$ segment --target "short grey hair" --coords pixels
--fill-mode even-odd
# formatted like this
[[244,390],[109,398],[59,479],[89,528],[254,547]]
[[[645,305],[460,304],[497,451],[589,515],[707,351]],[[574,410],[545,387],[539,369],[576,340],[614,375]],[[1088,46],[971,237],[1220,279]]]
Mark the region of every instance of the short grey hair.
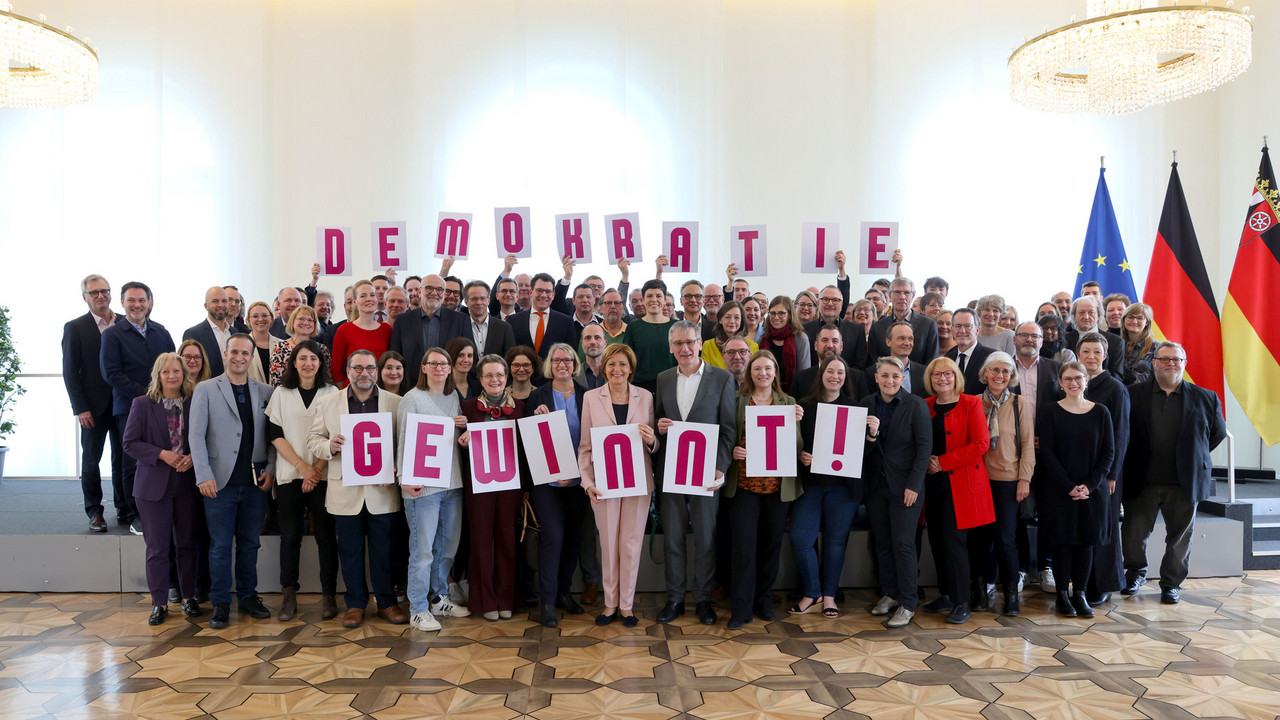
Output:
[[882,365],[892,365],[901,372],[905,372],[905,368],[900,360],[895,357],[886,355],[878,358],[875,363],[875,371],[877,374]]
[[890,285],[891,290],[896,287],[907,287],[914,295],[915,289],[914,283],[910,278],[903,276],[894,278]]
[[990,353],[982,365],[979,372],[979,377],[985,380],[986,374],[991,366],[997,363],[1003,363],[1009,366],[1012,372],[1010,381],[1008,387],[1012,388],[1017,386],[1019,381],[1019,375],[1016,371],[1016,366],[1012,357],[1007,353],[1003,351],[995,351]]
[[700,339],[700,328],[694,323],[688,320],[679,320],[672,324],[668,332],[668,342],[672,341],[676,333],[686,331],[693,331]]
[[1083,303],[1091,304],[1100,318],[1103,313],[1102,302],[1097,298],[1090,295],[1084,295],[1072,301],[1071,308],[1071,314],[1074,318],[1079,306]]
[[1179,343],[1171,341],[1164,341],[1156,343],[1153,354],[1163,348],[1172,348],[1181,351],[1182,356],[1185,358],[1187,354],[1185,348]]
[[107,283],[109,287],[110,284],[101,274],[91,274],[82,279],[80,285],[82,294],[86,293],[88,283],[100,280]]

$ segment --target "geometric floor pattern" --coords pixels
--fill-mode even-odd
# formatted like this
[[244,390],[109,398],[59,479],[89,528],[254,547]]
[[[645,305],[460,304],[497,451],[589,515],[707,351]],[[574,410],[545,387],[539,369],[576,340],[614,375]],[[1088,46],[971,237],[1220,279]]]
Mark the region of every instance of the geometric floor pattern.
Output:
[[[1154,589],[1106,605],[1093,620],[1058,618],[1049,596],[1032,587],[1023,593],[1023,614],[1015,619],[979,612],[964,626],[949,626],[941,617],[920,613],[908,628],[888,630],[865,611],[872,598],[866,591],[850,591],[840,618],[828,619],[815,612],[728,631],[723,623],[705,628],[690,614],[667,626],[652,622],[662,596],[638,597],[639,628],[596,627],[593,613],[564,617],[559,629],[545,629],[524,616],[492,623],[479,618],[446,619],[441,633],[425,633],[373,619],[354,631],[341,628],[338,620],[320,622],[317,596],[300,596],[301,615],[289,623],[233,617],[231,627],[218,631],[175,615],[156,629],[148,625],[149,599],[139,594],[0,594],[0,718],[116,719],[413,718],[584,720],[863,718],[890,720],[963,718],[1061,720],[1112,718],[1275,718],[1280,711],[1280,570],[1248,573],[1247,577],[1188,580],[1180,606],[1161,605]],[[278,607],[278,596],[265,596],[269,607]]]

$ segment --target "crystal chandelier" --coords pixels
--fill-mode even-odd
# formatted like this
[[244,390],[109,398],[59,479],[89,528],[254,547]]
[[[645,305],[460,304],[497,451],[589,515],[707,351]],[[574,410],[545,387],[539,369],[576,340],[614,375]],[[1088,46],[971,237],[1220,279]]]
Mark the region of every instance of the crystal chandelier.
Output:
[[98,54],[87,43],[73,36],[69,26],[63,32],[47,25],[44,16],[33,20],[14,14],[9,0],[0,0],[0,107],[43,108],[60,107],[91,100],[97,93]]
[[1251,63],[1252,17],[1247,6],[1243,11],[1234,10],[1229,0],[1224,7],[1208,5],[1160,5],[1158,0],[1087,0],[1088,19],[1045,31],[1014,50],[1008,61],[1011,96],[1018,104],[1046,112],[1120,114],[1134,112],[1149,106],[1181,99],[1220,86],[1242,73]]

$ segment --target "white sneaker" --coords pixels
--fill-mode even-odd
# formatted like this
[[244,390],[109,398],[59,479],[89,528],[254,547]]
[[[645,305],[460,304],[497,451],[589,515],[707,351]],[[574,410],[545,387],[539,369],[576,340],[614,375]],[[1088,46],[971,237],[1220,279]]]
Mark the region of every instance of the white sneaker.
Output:
[[1055,593],[1057,589],[1055,579],[1052,568],[1044,568],[1040,574],[1040,585],[1043,592],[1050,593]]
[[903,627],[910,623],[915,613],[913,611],[901,606],[899,606],[894,614],[885,624],[887,628],[898,628]]
[[498,614],[500,619],[505,620],[511,619],[513,614],[511,610],[500,610]]
[[886,615],[893,610],[898,607],[898,602],[889,596],[883,596],[874,607],[870,610],[870,614],[876,616],[881,616]]
[[414,628],[426,632],[441,631],[441,625],[435,617],[430,613],[416,613],[411,618],[411,623]]
[[1017,590],[1020,594],[1024,589],[1026,578],[1026,571],[1019,571],[1019,577],[1017,586]]
[[430,611],[432,615],[444,617],[468,617],[472,613],[464,606],[458,605],[452,602],[451,598],[440,594],[435,601],[430,603]]

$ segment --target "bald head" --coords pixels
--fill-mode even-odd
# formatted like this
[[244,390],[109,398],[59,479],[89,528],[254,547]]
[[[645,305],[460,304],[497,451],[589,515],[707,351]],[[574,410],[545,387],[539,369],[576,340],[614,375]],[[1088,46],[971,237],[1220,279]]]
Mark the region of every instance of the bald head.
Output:
[[445,288],[445,283],[441,276],[433,274],[423,278],[420,290],[420,307],[429,315],[434,314],[443,304]]
[[294,287],[289,286],[281,289],[278,294],[276,299],[277,307],[280,317],[287,319],[291,316],[293,311],[304,303],[304,299],[301,292]]
[[222,287],[214,286],[206,291],[204,306],[210,320],[221,325],[227,320],[230,310],[230,304],[228,294]]

